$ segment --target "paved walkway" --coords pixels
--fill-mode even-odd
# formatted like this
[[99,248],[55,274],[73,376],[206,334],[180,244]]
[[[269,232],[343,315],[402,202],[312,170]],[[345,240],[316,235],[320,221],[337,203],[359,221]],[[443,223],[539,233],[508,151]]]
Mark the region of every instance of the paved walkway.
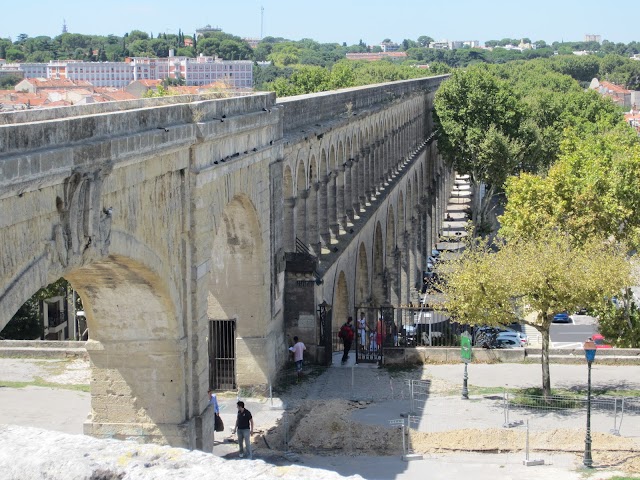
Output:
[[[417,428],[424,431],[436,431],[473,426],[500,428],[504,419],[497,400],[478,398],[474,401],[465,401],[443,393],[459,385],[462,374],[462,365],[431,365],[412,371],[391,373],[374,365],[338,365],[328,369],[317,378],[291,387],[280,399],[274,399],[274,409],[269,400],[247,400],[247,405],[257,418],[257,431],[282,421],[283,410],[278,406],[290,408],[302,400],[342,398],[372,401],[369,407],[355,410],[352,417],[359,422],[384,425],[410,409],[406,378],[430,377],[434,390],[441,393],[430,400],[429,408]],[[552,455],[553,465],[526,467],[522,466],[523,454],[453,454],[428,456],[423,460],[406,463],[398,457],[338,456],[305,455],[296,457],[285,457],[272,453],[260,444],[258,457],[269,463],[284,465],[291,462],[338,472],[342,475],[359,474],[367,480],[383,479],[416,480],[429,472],[429,478],[457,478],[468,475],[480,480],[497,478],[525,480],[530,479],[577,479],[583,476],[575,470],[579,467],[579,458],[569,455]],[[0,388],[0,422],[38,427],[72,433],[81,433],[83,423],[90,409],[89,393],[31,386],[25,388]],[[540,365],[495,364],[491,365],[470,365],[469,379],[470,385],[520,387],[541,385]],[[593,378],[595,387],[627,388],[640,389],[640,366],[608,366],[595,364],[593,368]],[[237,444],[230,442],[230,431],[235,421],[235,396],[221,397],[222,416],[227,428],[214,448],[214,455],[228,459],[237,459]],[[41,375],[43,367],[35,361],[11,359],[11,369],[0,360],[0,380],[29,381]],[[577,385],[586,375],[586,367],[578,365],[551,365],[552,385],[567,387]],[[597,478],[606,478],[613,472],[600,472]]]

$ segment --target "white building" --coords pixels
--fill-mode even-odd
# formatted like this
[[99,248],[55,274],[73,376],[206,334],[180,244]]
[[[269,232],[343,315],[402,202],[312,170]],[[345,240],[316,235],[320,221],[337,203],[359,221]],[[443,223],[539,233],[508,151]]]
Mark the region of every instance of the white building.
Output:
[[135,80],[162,80],[168,78],[183,78],[187,86],[199,86],[221,81],[234,88],[253,88],[253,62],[248,60],[244,61],[226,61],[216,57],[177,57],[172,55],[168,58],[159,58],[139,57],[129,58],[124,62],[91,62],[68,60],[37,64],[10,64],[2,65],[2,69],[20,69],[26,78],[67,79],[74,81],[90,82],[94,87],[125,87]]
[[97,87],[114,87],[121,88],[127,85],[133,81],[133,67],[129,64],[125,62],[98,62],[70,61],[51,61],[47,66],[47,77],[52,79],[65,78],[74,81],[86,81]]

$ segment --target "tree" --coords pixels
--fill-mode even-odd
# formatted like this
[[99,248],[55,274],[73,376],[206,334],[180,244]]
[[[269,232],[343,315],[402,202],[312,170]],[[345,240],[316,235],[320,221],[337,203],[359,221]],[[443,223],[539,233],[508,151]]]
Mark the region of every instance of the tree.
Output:
[[[40,305],[43,300],[50,298],[68,294],[70,290],[70,285],[63,277],[41,289],[25,302],[0,333],[0,338],[30,340],[38,338],[42,336],[44,326],[42,317],[40,313]],[[82,309],[82,303],[78,296],[79,308]]]
[[[617,297],[617,301],[608,302],[593,311],[593,313],[598,319],[599,331],[613,346],[624,348],[640,348],[640,309],[633,299],[632,293],[630,289],[626,289],[622,295]],[[636,280],[634,284],[639,284]]]
[[576,130],[568,131],[563,141],[558,159],[551,167],[547,175],[522,174],[507,181],[505,190],[507,201],[504,213],[500,218],[501,234],[509,239],[538,237],[545,236],[549,225],[568,233],[573,241],[578,244],[595,235],[603,235],[627,243],[634,248],[640,247],[640,190],[637,183],[640,176],[640,141],[634,131],[623,123],[609,130],[601,128],[597,135],[588,133],[582,137]]
[[442,302],[439,307],[443,309],[459,323],[474,325],[504,325],[518,320],[537,329],[542,337],[542,386],[545,397],[551,393],[551,382],[549,370],[549,333],[554,314],[560,311],[574,311],[581,305],[600,305],[613,296],[630,281],[630,266],[623,249],[613,243],[603,241],[601,237],[592,237],[581,245],[575,245],[566,234],[558,230],[550,230],[548,236],[515,240],[500,244],[497,252],[488,247],[487,243],[470,244],[460,258],[439,265],[436,270],[442,280],[438,287],[442,292]]
[[478,211],[481,227],[487,220],[488,208],[494,193],[501,188],[508,175],[515,173],[514,169],[520,162],[519,154],[526,150],[518,138],[520,124],[524,117],[523,105],[516,97],[511,87],[491,73],[487,68],[472,67],[467,70],[456,70],[448,80],[442,84],[436,93],[435,102],[435,122],[438,129],[438,149],[455,170],[462,174],[469,174],[476,192],[480,192],[481,183],[487,186],[487,191],[484,197],[479,199]]
[[433,37],[422,35],[424,36],[420,36],[417,38],[417,42],[420,46],[425,48],[429,46],[430,43],[434,41]]

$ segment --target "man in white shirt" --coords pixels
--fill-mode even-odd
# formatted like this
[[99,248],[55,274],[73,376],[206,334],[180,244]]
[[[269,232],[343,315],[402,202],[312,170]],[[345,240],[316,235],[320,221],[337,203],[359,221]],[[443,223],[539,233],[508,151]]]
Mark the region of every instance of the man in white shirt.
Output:
[[302,376],[303,358],[303,352],[307,349],[304,343],[300,341],[298,337],[294,335],[294,345],[288,349],[294,353],[294,359],[296,366],[297,375],[299,380]]

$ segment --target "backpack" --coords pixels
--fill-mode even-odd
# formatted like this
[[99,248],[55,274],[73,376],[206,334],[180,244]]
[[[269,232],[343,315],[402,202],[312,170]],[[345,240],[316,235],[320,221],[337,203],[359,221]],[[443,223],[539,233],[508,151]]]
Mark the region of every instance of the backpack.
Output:
[[351,328],[346,322],[341,328],[338,335],[340,339],[346,339],[348,340],[352,338],[353,333]]

